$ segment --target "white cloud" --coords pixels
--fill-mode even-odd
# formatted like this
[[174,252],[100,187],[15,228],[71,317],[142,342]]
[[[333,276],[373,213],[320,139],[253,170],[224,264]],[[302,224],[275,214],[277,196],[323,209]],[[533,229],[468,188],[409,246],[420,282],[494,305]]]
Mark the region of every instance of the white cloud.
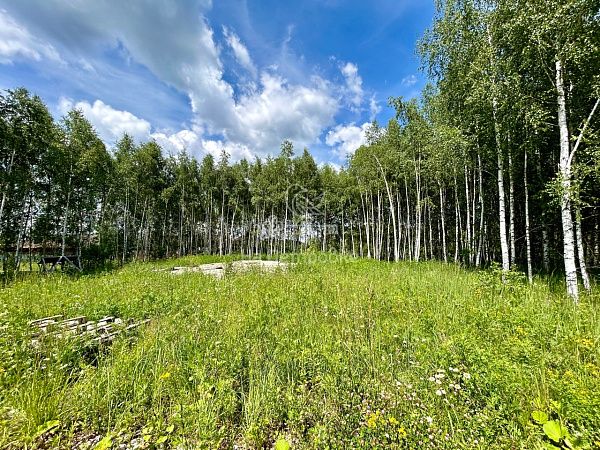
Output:
[[237,60],[240,65],[246,69],[251,73],[253,77],[257,77],[257,70],[253,63],[248,51],[244,44],[242,44],[239,37],[233,32],[229,30],[224,25],[223,30],[227,44],[231,47]]
[[201,140],[197,133],[191,130],[185,129],[175,133],[169,134],[158,132],[152,134],[151,136],[163,149],[167,153],[176,154],[184,150],[193,155],[197,156],[202,150]]
[[[25,6],[18,2],[12,6],[38,35],[50,42],[87,71],[111,72],[110,63],[102,63],[102,56],[108,49],[118,49],[125,62],[144,65],[161,81],[188,95],[192,110],[191,127],[151,133],[150,123],[126,111],[117,111],[107,104],[112,103],[108,96],[91,104],[83,102],[77,104],[95,126],[103,139],[112,140],[127,131],[139,140],[154,138],[167,150],[177,152],[184,148],[198,156],[204,153],[218,153],[225,147],[233,158],[277,153],[283,140],[291,140],[298,147],[309,146],[318,140],[323,131],[335,124],[335,119],[342,106],[346,106],[356,113],[361,113],[365,95],[356,63],[340,63],[339,68],[344,80],[336,84],[319,77],[296,76],[287,68],[282,69],[294,82],[273,72],[289,62],[292,52],[289,46],[294,26],[288,26],[280,58],[263,71],[256,67],[247,48],[233,31],[223,28],[225,38],[239,64],[258,78],[234,92],[214,39],[214,33],[202,12],[211,5],[209,0],[187,0],[183,2],[167,2],[155,0],[139,0],[132,2],[113,0],[87,3],[85,8],[78,7],[79,2],[65,2],[57,0],[28,0]],[[339,152],[354,151],[354,143],[361,140],[350,138],[350,132],[362,128],[351,126],[342,137],[342,126],[327,134]],[[369,106],[372,115],[380,108],[372,98]],[[81,61],[92,61],[94,65],[84,65]],[[98,64],[106,64],[104,71]]]
[[25,27],[18,23],[4,10],[0,8],[0,63],[5,64],[11,64],[18,60],[31,60],[40,61],[43,57],[55,61],[61,61],[60,56],[53,46],[31,35]]
[[238,161],[243,158],[252,159],[252,153],[248,147],[240,144],[230,143],[226,143],[220,140],[208,140],[202,139],[201,134],[196,126],[191,130],[185,129],[169,135],[165,133],[153,133],[151,136],[163,149],[166,153],[176,154],[182,151],[186,151],[200,161],[206,154],[211,154],[217,159],[220,157],[222,150],[226,150],[230,155],[232,161]]
[[244,158],[251,160],[253,157],[253,153],[245,146],[241,144],[229,143],[225,143],[220,140],[216,141],[212,140],[203,140],[202,145],[205,153],[213,155],[217,160],[220,157],[222,150],[226,150],[229,154],[232,161],[238,161]]
[[96,129],[100,138],[104,141],[110,143],[122,137],[124,133],[128,133],[138,141],[144,141],[149,139],[150,135],[151,126],[148,121],[139,118],[127,111],[119,111],[106,104],[100,100],[96,100],[92,105],[87,102],[78,102],[74,104],[70,99],[61,98],[58,107],[59,112],[64,115],[72,109],[80,109],[84,115]]
[[326,163],[321,163],[317,165],[319,166],[317,167],[322,168],[326,166],[330,167],[332,170],[339,174],[342,168],[342,166],[333,162],[328,162]]
[[379,113],[380,113],[382,109],[381,105],[379,105],[375,98],[375,95],[373,95],[370,100],[370,120],[373,121]]
[[327,88],[327,84],[318,78],[313,78],[313,86],[309,87],[289,84],[284,78],[264,72],[261,76],[261,91],[241,98],[234,110],[236,121],[235,126],[223,131],[227,138],[234,142],[238,142],[263,153],[274,153],[285,139],[290,140],[300,146],[306,146],[314,142],[323,130],[334,123],[334,117],[340,107]]
[[403,78],[401,82],[401,86],[405,87],[409,87],[417,83],[418,80],[414,74],[410,74],[412,75]]
[[345,91],[345,95],[352,111],[358,112],[363,100],[364,95],[362,87],[362,79],[358,74],[358,68],[355,64],[348,62],[341,67],[341,71],[345,79],[346,84]]
[[370,125],[370,123],[364,123],[360,128],[353,123],[349,125],[338,125],[327,133],[326,138],[326,144],[333,147],[333,153],[342,158],[349,154],[353,154],[360,146],[365,144],[366,140],[365,139],[366,131]]

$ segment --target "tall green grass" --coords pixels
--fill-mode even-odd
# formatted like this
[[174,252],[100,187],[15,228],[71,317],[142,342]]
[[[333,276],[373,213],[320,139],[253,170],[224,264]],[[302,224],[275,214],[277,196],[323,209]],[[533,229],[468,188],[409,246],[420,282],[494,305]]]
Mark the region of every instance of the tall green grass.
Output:
[[[175,275],[157,269],[216,260],[202,257],[152,264],[133,264],[116,271],[76,278],[59,275],[26,279],[0,291],[0,448],[69,448],[79,442],[123,444],[144,443],[151,447],[212,448],[270,448],[282,438],[295,448],[525,448],[565,444],[551,441],[530,414],[537,410],[562,423],[581,448],[600,447],[600,324],[597,293],[584,298],[578,307],[562,295],[562,286],[539,279],[531,288],[519,274],[512,274],[505,284],[497,271],[471,272],[439,263],[390,263],[352,260],[299,262],[285,271],[230,273],[221,280],[198,273]],[[108,315],[134,320],[152,319],[137,335],[98,347],[82,341],[54,339],[37,348],[30,346],[27,321],[57,314],[73,317],[86,314],[92,321]]]

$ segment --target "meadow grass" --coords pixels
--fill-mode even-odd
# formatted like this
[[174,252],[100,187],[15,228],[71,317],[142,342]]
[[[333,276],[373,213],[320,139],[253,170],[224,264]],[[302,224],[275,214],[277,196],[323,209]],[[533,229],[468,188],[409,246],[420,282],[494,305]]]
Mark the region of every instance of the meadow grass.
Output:
[[[503,284],[498,270],[477,272],[439,263],[389,263],[366,260],[315,258],[311,263],[299,258],[287,271],[230,273],[220,280],[200,273],[171,274],[167,267],[218,261],[213,257],[193,257],[172,261],[130,265],[110,272],[74,277],[60,274],[27,278],[0,290],[0,448],[139,448],[274,448],[276,442],[296,448],[536,448],[541,446],[600,448],[600,322],[597,293],[584,297],[578,306],[563,295],[564,286],[552,280],[537,280],[531,288],[520,274],[511,274]],[[138,334],[100,347],[80,339],[49,339],[37,348],[30,344],[28,321],[58,314],[70,317],[85,315],[92,321],[109,315],[129,320],[152,319]],[[552,441],[530,414],[539,410],[567,429],[571,440]]]

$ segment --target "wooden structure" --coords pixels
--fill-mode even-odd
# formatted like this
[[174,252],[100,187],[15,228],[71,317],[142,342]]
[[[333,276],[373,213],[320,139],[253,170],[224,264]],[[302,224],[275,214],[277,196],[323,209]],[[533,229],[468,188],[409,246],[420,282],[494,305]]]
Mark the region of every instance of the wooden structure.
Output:
[[82,272],[81,262],[79,256],[70,256],[63,255],[59,256],[42,256],[38,264],[42,272],[54,272],[59,264],[61,268],[64,272],[65,266],[69,265],[76,269],[77,271]]
[[37,346],[44,337],[62,338],[77,337],[89,340],[98,343],[105,343],[111,341],[117,336],[123,333],[127,334],[144,324],[148,323],[150,319],[140,321],[125,325],[121,319],[111,316],[105,317],[97,321],[88,321],[87,316],[81,316],[64,320],[62,315],[57,315],[32,321],[29,324],[32,329],[31,335],[32,341],[32,345]]

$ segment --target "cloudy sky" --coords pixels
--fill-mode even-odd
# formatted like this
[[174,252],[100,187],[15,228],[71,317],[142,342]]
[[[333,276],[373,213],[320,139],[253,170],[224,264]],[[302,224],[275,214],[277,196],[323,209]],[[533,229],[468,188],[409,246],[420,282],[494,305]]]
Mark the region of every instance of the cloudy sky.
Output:
[[388,96],[417,96],[425,82],[414,53],[414,43],[433,19],[433,2],[418,0],[302,0],[294,2],[267,0],[0,0],[0,90],[23,86],[42,97],[57,119],[74,107],[82,110],[109,146],[127,131],[139,141],[154,139],[169,153],[185,149],[200,159],[208,152],[218,156],[224,147],[236,159],[278,154],[283,139],[292,140],[297,153],[307,146],[319,162],[343,163],[346,153],[361,145],[366,125],[375,118],[383,125],[394,113],[387,105]]

